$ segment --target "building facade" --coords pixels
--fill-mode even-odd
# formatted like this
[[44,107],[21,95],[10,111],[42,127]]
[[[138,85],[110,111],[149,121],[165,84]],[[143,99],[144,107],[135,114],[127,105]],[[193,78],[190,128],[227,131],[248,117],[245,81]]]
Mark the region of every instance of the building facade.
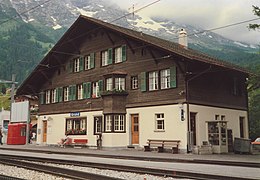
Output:
[[178,44],[164,40],[139,32],[127,29],[84,16],[80,16],[76,21],[24,82],[17,91],[17,95],[36,95],[40,98],[37,131],[37,144],[56,144],[66,134],[72,138],[83,139],[88,139],[88,146],[97,146],[97,140],[102,134],[102,146],[122,148],[130,146],[137,147],[143,147],[149,139],[156,139],[181,140],[180,149],[184,151],[189,151],[195,146],[200,146],[206,141],[216,146],[216,152],[227,152],[233,137],[248,137],[248,122],[246,80],[248,72],[241,68],[205,55]]

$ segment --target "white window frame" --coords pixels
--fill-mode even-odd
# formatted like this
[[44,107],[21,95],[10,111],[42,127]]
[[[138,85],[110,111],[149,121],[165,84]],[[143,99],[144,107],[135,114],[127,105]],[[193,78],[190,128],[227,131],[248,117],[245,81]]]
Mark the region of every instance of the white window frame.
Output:
[[132,76],[131,79],[131,88],[134,89],[138,89],[138,76]]
[[75,60],[74,58],[74,72],[79,72],[80,70],[80,58],[76,58]]
[[46,104],[50,104],[50,100],[51,94],[50,90],[46,90],[45,98],[45,102]]
[[64,90],[63,94],[64,98],[64,101],[69,101],[69,87],[65,87]]
[[98,98],[99,96],[99,85],[98,81],[94,82],[92,84],[92,98]]
[[125,116],[123,115],[114,115],[114,131],[116,132],[120,132],[124,131],[124,126],[125,118],[124,120]]
[[158,72],[156,71],[152,71],[154,72],[149,72],[149,91],[156,90],[158,90]]
[[77,99],[79,100],[83,99],[83,84],[81,84],[77,86]]
[[91,59],[90,55],[86,55],[88,56],[85,56],[84,60],[85,59],[84,61],[85,63],[85,70],[87,70],[91,69]]
[[161,89],[166,89],[170,88],[170,69],[163,69],[165,70],[161,70],[160,73],[161,87]]
[[107,78],[106,81],[106,89],[107,91],[111,91],[113,88],[113,78]]
[[102,66],[107,66],[108,64],[108,50],[104,50],[106,51],[102,51],[101,53],[101,57],[102,63],[101,61]]
[[111,132],[112,130],[112,122],[113,118],[112,120],[113,116],[114,115],[106,115],[105,120],[105,132]]
[[158,131],[164,131],[165,129],[165,122],[164,113],[157,113],[159,114],[155,114],[155,130]]
[[115,48],[115,63],[119,63],[122,62],[122,47],[119,47]]
[[51,92],[51,103],[56,103],[56,93],[57,93],[56,89],[52,89]]
[[120,77],[116,77],[115,80],[115,89],[118,90],[125,90],[125,78]]

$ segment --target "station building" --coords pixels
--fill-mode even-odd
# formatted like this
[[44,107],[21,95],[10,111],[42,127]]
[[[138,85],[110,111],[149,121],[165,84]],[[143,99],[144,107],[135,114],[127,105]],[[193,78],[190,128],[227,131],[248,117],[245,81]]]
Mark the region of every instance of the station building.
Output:
[[87,139],[89,146],[97,146],[97,138],[102,137],[102,147],[122,148],[131,147],[142,148],[146,143],[148,139],[175,140],[180,140],[180,150],[185,152],[202,145],[206,142],[213,145],[214,152],[219,153],[231,151],[234,137],[241,137],[248,138],[248,101],[246,82],[248,71],[235,65],[225,62],[188,48],[186,31],[180,30],[180,44],[168,41],[139,32],[81,15],[57,43],[49,52],[17,90],[17,95],[37,95],[39,99],[39,107],[37,131],[37,144],[55,145],[65,134],[74,139]]

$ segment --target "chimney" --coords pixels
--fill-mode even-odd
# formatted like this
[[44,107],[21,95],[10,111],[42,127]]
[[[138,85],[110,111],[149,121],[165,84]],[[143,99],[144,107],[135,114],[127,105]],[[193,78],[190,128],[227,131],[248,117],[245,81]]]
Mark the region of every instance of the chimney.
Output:
[[181,29],[179,33],[179,43],[182,47],[187,48],[188,46],[187,35],[187,31],[186,33],[185,29]]

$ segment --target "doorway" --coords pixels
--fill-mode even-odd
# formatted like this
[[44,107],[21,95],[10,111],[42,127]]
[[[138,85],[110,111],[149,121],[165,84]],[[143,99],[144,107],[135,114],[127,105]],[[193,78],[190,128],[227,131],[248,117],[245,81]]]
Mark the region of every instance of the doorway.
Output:
[[133,115],[131,115],[131,130],[132,144],[139,144],[139,115],[137,114]]
[[43,121],[43,143],[46,143],[47,141],[47,121]]
[[190,144],[195,145],[196,145],[196,114],[198,113],[191,112],[190,115],[190,121],[191,129],[192,139],[191,137],[192,143]]

